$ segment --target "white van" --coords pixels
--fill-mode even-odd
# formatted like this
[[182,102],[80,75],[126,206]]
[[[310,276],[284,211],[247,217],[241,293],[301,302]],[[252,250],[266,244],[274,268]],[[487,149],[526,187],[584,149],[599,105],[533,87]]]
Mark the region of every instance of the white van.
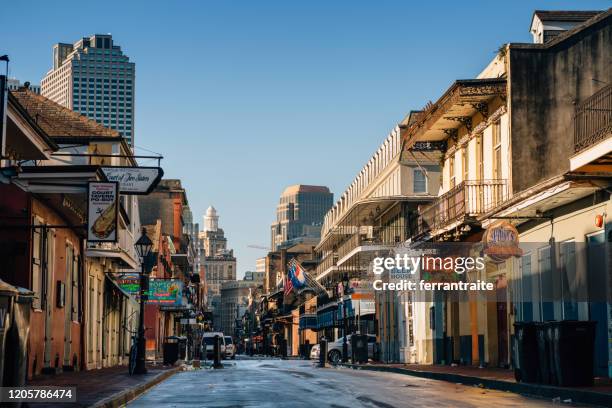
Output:
[[224,336],[222,332],[206,332],[203,336],[202,342],[203,352],[205,353],[206,359],[213,359],[214,357],[213,352],[214,354],[214,340],[215,336],[220,336],[220,352],[221,358],[225,358],[226,349]]

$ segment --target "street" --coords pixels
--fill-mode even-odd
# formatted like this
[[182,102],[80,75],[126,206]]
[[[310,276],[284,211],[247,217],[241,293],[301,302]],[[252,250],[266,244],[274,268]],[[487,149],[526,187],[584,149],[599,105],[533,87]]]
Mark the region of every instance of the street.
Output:
[[534,407],[553,406],[552,401],[532,399],[515,394],[396,374],[361,371],[343,368],[316,368],[313,361],[268,359],[262,360],[239,360],[226,362],[224,369],[218,370],[205,369],[178,373],[149,391],[128,405],[133,408],[154,406],[173,407],[177,406],[202,407],[374,407],[382,408],[405,407],[467,407],[484,406],[513,407],[517,406]]

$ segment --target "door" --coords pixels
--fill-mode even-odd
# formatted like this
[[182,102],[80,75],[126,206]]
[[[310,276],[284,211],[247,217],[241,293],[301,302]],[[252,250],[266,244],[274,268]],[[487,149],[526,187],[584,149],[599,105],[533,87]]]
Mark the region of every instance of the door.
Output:
[[498,344],[498,354],[499,358],[498,365],[501,367],[509,367],[508,354],[508,346],[509,342],[508,340],[509,332],[508,334],[507,301],[507,279],[502,275],[496,280],[497,320]]

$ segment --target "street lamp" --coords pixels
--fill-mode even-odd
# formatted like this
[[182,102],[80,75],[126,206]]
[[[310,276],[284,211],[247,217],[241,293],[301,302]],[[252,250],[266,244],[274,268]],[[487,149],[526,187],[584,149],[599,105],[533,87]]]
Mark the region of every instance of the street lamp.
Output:
[[146,374],[147,372],[145,362],[145,340],[144,317],[145,293],[148,281],[148,270],[145,264],[152,250],[153,244],[149,237],[147,235],[146,230],[143,226],[142,230],[142,234],[135,244],[135,249],[141,261],[140,292],[140,307],[138,333],[137,354],[138,356],[135,369],[135,374]]
[[342,355],[343,363],[346,363],[348,360],[348,345],[347,341],[348,327],[348,321],[347,304],[345,296],[348,292],[349,278],[347,273],[345,273],[342,280],[343,286],[342,300],[344,323],[344,332],[342,350]]

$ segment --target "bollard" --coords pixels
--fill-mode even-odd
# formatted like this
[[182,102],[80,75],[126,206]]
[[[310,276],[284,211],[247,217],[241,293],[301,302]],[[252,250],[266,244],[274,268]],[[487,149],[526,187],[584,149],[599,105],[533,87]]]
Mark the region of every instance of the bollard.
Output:
[[214,359],[213,368],[218,369],[224,367],[221,363],[221,349],[220,344],[221,340],[220,336],[216,335],[214,336],[213,357]]
[[325,368],[327,360],[327,340],[323,337],[320,341],[320,342],[319,367],[321,368]]
[[280,353],[280,355],[282,359],[286,359],[287,357],[287,341],[284,337],[281,341],[280,348],[281,348]]

